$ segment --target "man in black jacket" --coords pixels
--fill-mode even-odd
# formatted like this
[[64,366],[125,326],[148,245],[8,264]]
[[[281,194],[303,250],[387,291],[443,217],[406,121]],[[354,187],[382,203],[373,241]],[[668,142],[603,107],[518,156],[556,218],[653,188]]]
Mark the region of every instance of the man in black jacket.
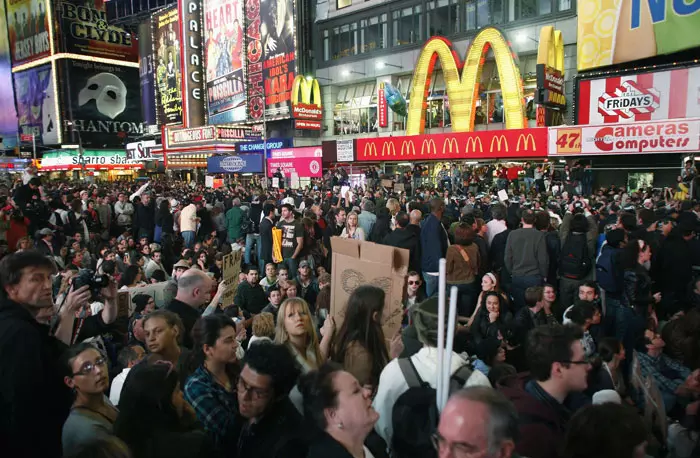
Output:
[[296,458],[307,457],[308,438],[302,417],[289,399],[289,394],[300,375],[300,371],[293,356],[283,345],[261,343],[252,345],[248,350],[242,362],[243,367],[239,376],[237,390],[238,409],[242,426],[238,442],[238,457]]
[[421,250],[420,237],[413,231],[408,229],[410,221],[409,216],[406,212],[401,211],[396,214],[396,226],[395,230],[387,235],[383,240],[382,244],[399,248],[403,248],[409,250],[409,271],[420,271],[421,255]]
[[[51,278],[54,268],[52,261],[37,251],[25,251],[5,257],[0,263],[0,375],[0,448],[4,457],[61,457],[61,430],[72,403],[71,393],[63,382],[64,369],[56,364],[67,347],[49,334],[49,325],[43,324],[52,314],[53,303]],[[77,305],[86,305],[90,294],[87,286],[69,293],[63,308],[72,309]],[[36,437],[39,430],[41,435],[40,440]]]
[[148,241],[152,241],[154,236],[155,222],[155,201],[151,198],[150,194],[143,194],[142,197],[141,203],[135,205],[134,222],[133,224],[134,232],[137,238],[148,237]]

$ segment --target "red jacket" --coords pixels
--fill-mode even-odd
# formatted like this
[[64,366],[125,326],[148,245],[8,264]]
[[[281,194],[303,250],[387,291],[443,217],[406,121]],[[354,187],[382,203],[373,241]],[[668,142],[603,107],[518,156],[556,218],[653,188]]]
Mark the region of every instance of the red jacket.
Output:
[[562,405],[559,411],[551,405],[537,398],[525,389],[526,383],[532,379],[528,374],[519,374],[508,378],[499,383],[498,389],[513,403],[519,415],[519,437],[516,443],[516,450],[519,455],[531,458],[558,458],[564,441],[567,418],[560,412],[565,409]]

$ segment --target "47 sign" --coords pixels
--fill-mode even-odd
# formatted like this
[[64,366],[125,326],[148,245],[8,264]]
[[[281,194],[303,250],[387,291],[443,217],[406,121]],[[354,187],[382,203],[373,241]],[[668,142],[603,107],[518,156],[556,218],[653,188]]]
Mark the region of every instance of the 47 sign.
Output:
[[565,129],[557,129],[556,146],[556,154],[576,154],[581,152],[581,128],[569,128]]

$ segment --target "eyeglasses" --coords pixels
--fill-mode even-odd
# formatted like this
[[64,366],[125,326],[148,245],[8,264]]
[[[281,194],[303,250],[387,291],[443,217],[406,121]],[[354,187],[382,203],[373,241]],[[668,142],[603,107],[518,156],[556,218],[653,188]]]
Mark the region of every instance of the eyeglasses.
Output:
[[467,444],[457,443],[453,443],[448,441],[437,433],[431,435],[431,440],[436,451],[448,449],[451,455],[458,458],[466,458],[473,457],[479,454],[481,451],[475,449],[475,447]]
[[86,363],[82,365],[81,369],[79,371],[72,374],[74,376],[86,376],[92,373],[98,366],[101,367],[106,365],[106,359],[103,357],[99,357],[94,363],[90,362],[86,362]]
[[250,393],[252,398],[256,400],[259,400],[265,397],[269,394],[269,390],[265,389],[258,388],[252,387],[245,382],[240,376],[237,383],[237,391],[241,394],[246,395],[244,394]]
[[411,285],[416,285],[421,283],[419,279],[418,281],[408,281],[408,284]]

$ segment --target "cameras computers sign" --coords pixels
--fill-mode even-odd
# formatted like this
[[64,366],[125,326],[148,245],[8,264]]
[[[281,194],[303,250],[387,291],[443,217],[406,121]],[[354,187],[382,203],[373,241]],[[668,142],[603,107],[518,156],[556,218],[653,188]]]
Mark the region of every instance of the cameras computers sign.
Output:
[[263,173],[263,156],[260,154],[241,154],[243,155],[221,156],[212,156],[207,159],[207,169],[208,173]]

